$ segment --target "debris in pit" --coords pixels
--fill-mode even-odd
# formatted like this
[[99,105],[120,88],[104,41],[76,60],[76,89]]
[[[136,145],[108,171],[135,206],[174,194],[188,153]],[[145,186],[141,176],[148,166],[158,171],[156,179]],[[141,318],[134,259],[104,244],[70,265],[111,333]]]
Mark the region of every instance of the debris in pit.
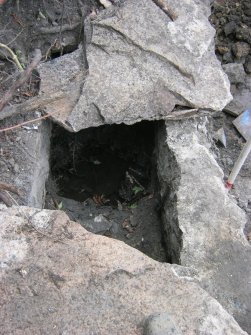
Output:
[[74,220],[78,222],[91,232],[122,240],[126,243],[140,250],[156,260],[166,261],[166,255],[162,240],[160,215],[158,211],[159,207],[158,185],[154,160],[155,130],[157,123],[145,121],[131,126],[121,125],[111,125],[88,129],[74,134],[56,125],[53,130],[51,152],[51,179],[48,185],[47,208],[53,208],[55,203],[62,204],[62,209]]

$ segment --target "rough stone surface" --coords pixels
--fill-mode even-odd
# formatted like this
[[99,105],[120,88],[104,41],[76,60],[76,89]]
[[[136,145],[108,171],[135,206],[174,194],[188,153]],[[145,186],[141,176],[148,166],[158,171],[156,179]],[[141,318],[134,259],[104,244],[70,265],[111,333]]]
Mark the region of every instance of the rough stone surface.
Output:
[[244,111],[244,106],[239,102],[234,99],[224,108],[224,111],[232,115],[237,117],[238,116]]
[[[250,111],[251,107],[251,76],[247,75],[245,81],[245,85],[241,85],[237,88],[238,87],[232,87],[232,88],[234,99],[237,103],[241,103],[244,107],[244,110],[249,109]],[[232,86],[234,86],[233,84]]]
[[251,44],[251,27],[250,27],[243,25],[242,27],[238,27],[236,30],[236,36],[235,34],[236,39],[241,40],[239,41],[244,41],[250,44]]
[[[64,124],[71,126],[74,131],[93,126],[97,126],[108,123],[125,123],[130,124],[143,120],[164,119],[173,109],[176,104],[195,108],[208,108],[214,110],[221,110],[231,99],[228,80],[215,56],[213,48],[214,30],[208,21],[210,10],[209,6],[202,2],[188,0],[181,2],[177,0],[167,2],[171,8],[175,8],[178,18],[173,23],[169,18],[153,1],[143,0],[127,0],[117,7],[113,7],[101,12],[92,23],[92,38],[87,47],[87,59],[89,66],[89,74],[85,80],[81,96],[67,119],[66,112]],[[59,62],[53,61],[52,69],[57,79],[71,66],[66,63],[69,56],[70,63],[74,55],[64,55],[64,62],[65,69],[59,68]],[[48,67],[51,65],[40,65],[41,73],[44,66]]]
[[123,5],[113,17],[98,17],[93,23],[93,34],[91,43],[86,50],[90,73],[83,88],[83,93],[68,120],[75,131],[85,128],[91,122],[97,125],[104,123],[131,123],[145,119],[161,119],[172,110],[174,104],[183,104],[193,107],[205,107],[219,110],[231,99],[228,89],[227,81],[223,74],[212,50],[214,32],[207,19],[209,8],[189,0],[181,4],[179,0],[172,4],[178,14],[178,18],[175,22],[171,22],[167,15],[151,1],[143,1],[129,0]]
[[233,48],[233,52],[236,58],[238,59],[245,58],[249,53],[251,49],[250,45],[248,43],[242,42],[238,42],[234,44]]
[[86,73],[83,50],[79,49],[78,50],[69,54],[60,57],[48,62],[40,64],[37,69],[41,80],[40,83],[40,88],[39,95],[50,95],[55,92],[65,93],[61,99],[57,99],[55,102],[49,103],[46,107],[48,112],[53,113],[51,118],[71,131],[71,127],[64,122],[70,114],[73,108],[78,100]]
[[[228,194],[223,182],[223,173],[217,164],[210,150],[210,144],[206,127],[207,119],[203,118],[177,122],[167,122],[159,148],[159,174],[162,184],[162,196],[165,202],[164,208],[166,220],[165,230],[168,243],[174,247],[170,255],[172,260],[186,266],[190,266],[198,270],[198,276],[204,288],[220,301],[229,312],[233,314],[243,328],[250,332],[251,326],[250,314],[251,310],[251,291],[250,287],[251,269],[251,248],[243,233],[246,220],[244,212],[235,204]],[[166,136],[165,130],[167,134],[166,144],[162,143]]]
[[232,63],[227,64],[223,65],[223,68],[227,75],[231,83],[231,84],[242,83],[246,80],[245,79],[246,75],[242,64]]
[[161,314],[157,314],[149,316],[145,323],[144,330],[144,335],[181,335],[181,333],[177,328],[172,319],[167,313],[163,313]]
[[235,32],[237,26],[235,22],[231,21],[232,22],[228,22],[224,27],[224,32],[226,36],[227,36]]
[[108,220],[101,214],[96,216],[95,216],[93,220],[88,220],[87,225],[86,225],[88,230],[96,234],[102,234],[109,231],[112,227],[112,223]]
[[50,128],[50,124],[41,122],[38,126],[38,132],[33,135],[33,140],[28,142],[27,147],[29,154],[31,154],[30,150],[33,149],[33,153],[32,166],[30,170],[27,167],[27,162],[26,167],[21,173],[27,174],[28,171],[30,183],[30,193],[28,194],[27,205],[39,208],[43,208],[45,197],[45,184],[47,180],[49,173],[49,162],[50,140],[50,134],[51,130]]
[[[20,196],[16,197],[16,200],[12,198],[12,203],[21,205],[23,204],[35,207],[42,208],[44,203],[45,193],[45,183],[48,177],[49,171],[50,128],[50,124],[47,122],[35,122],[7,134],[2,133],[0,137],[1,147],[1,159],[0,164],[1,180],[13,185],[18,188],[21,194]],[[8,125],[9,120],[1,122],[2,127]],[[18,121],[23,123],[23,116],[19,116],[22,121]],[[33,118],[38,117],[36,113]]]
[[246,60],[244,64],[245,71],[249,74],[251,74],[251,55],[249,55]]
[[108,334],[121,335],[125,334],[136,335],[142,334],[144,322],[150,315],[158,313],[168,313],[182,334],[207,334],[242,335],[246,334],[216,300],[212,298],[190,278],[178,274],[177,268],[186,270],[186,268],[156,262],[121,242],[89,233],[79,225],[73,222],[62,212],[45,210],[40,211],[23,207],[7,209],[2,205],[0,217],[1,228],[0,233],[0,282],[1,302],[0,325],[2,334]]

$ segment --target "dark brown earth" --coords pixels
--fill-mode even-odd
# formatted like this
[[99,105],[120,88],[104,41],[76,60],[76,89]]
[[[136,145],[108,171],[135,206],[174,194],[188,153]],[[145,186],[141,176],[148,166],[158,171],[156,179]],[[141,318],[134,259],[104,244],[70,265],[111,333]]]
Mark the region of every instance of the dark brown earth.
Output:
[[[38,47],[41,51],[43,56],[42,61],[46,61],[76,49],[83,38],[83,27],[82,23],[85,16],[89,14],[94,8],[96,4],[95,1],[87,0],[80,6],[77,0],[70,1],[66,0],[51,1],[47,0],[39,1],[20,1],[8,0],[4,5],[0,6],[0,39],[1,43],[8,45],[17,56],[21,64],[25,67],[29,62],[33,51]],[[4,49],[0,47],[0,97],[9,85],[16,73],[16,66],[12,60],[9,53]],[[18,93],[19,100],[34,95],[31,89],[26,94]]]
[[217,0],[213,2],[212,9],[212,14],[210,20],[216,29],[216,37],[215,41],[216,45],[216,54],[223,64],[231,63],[235,62],[244,64],[245,71],[251,74],[251,2],[248,0]]

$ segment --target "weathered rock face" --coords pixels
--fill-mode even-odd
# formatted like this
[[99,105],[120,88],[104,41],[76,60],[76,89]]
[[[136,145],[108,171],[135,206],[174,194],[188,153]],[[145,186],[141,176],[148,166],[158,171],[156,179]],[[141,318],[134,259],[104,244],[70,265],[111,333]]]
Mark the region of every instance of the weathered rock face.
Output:
[[89,233],[79,225],[70,221],[63,212],[45,210],[39,211],[23,207],[7,209],[2,205],[0,217],[1,228],[0,233],[1,248],[0,253],[0,282],[1,302],[0,325],[2,334],[119,334],[142,334],[144,323],[148,316],[166,312],[172,321],[172,327],[183,334],[214,334],[237,335],[246,334],[216,300],[212,298],[192,280],[189,269],[156,262],[121,242]]
[[[85,80],[80,97],[72,111],[68,111],[69,116],[65,115],[63,121],[75,131],[92,126],[97,126],[108,123],[125,123],[130,124],[143,120],[164,119],[174,108],[176,104],[196,108],[206,108],[214,110],[221,110],[232,98],[229,89],[229,82],[214,54],[213,46],[214,30],[208,21],[210,11],[209,6],[202,2],[190,0],[182,1],[166,1],[170,8],[175,8],[177,19],[173,22],[153,1],[143,0],[129,0],[123,2],[117,7],[112,7],[100,13],[92,23],[92,37],[90,42],[87,46],[87,59],[89,66],[89,74]],[[65,76],[65,69],[69,69],[72,76],[77,67],[70,69],[74,55],[65,55],[64,60],[64,69],[59,63],[54,61],[53,66],[46,64],[40,66],[39,70],[41,77],[41,89],[48,73],[47,69],[51,66],[52,78]],[[75,91],[70,89],[65,101],[71,99]],[[50,90],[54,90],[57,84],[51,83]],[[47,111],[55,110],[55,105]],[[61,123],[63,118],[58,116]]]
[[229,63],[222,66],[227,75],[232,85],[233,84],[244,83],[245,81],[245,72],[242,64],[233,63]]
[[61,99],[57,99],[55,102],[51,103],[47,106],[47,111],[52,113],[52,118],[67,129],[71,131],[71,127],[67,124],[65,122],[73,109],[79,98],[83,81],[86,75],[85,65],[83,57],[83,53],[80,49],[70,54],[57,58],[52,61],[40,64],[38,68],[41,80],[39,95],[45,94],[51,95],[52,92],[59,92],[63,93]]
[[211,145],[207,137],[206,118],[196,118],[198,119],[175,122],[167,122],[165,127],[159,135],[159,162],[158,166],[162,189],[163,200],[165,198],[164,214],[166,238],[170,248],[170,260],[185,266],[190,266],[198,270],[198,276],[203,287],[219,301],[234,316],[244,329],[250,331],[251,292],[250,288],[251,268],[251,248],[244,235],[243,230],[246,221],[244,212],[239,208],[229,196],[223,182],[223,174],[209,149]]
[[[45,191],[45,183],[48,177],[49,171],[49,158],[50,136],[50,124],[41,121],[21,128],[5,136],[1,136],[0,140],[2,153],[1,156],[0,168],[2,181],[4,181],[15,186],[19,189],[21,194],[19,198],[17,199],[19,204],[23,204],[35,207],[42,208],[44,203]],[[24,119],[20,115],[19,120],[20,124]],[[15,199],[10,201],[14,204]]]

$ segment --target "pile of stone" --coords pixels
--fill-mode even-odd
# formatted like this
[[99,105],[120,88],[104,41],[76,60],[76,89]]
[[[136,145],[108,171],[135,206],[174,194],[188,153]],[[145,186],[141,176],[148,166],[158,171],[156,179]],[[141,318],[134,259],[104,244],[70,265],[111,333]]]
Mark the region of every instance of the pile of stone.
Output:
[[221,0],[216,0],[213,4],[213,13],[211,17],[211,21],[214,25],[217,31],[216,42],[216,51],[220,60],[225,64],[236,62],[240,64],[243,64],[245,72],[249,74],[251,73],[251,3],[249,0],[245,1]]

